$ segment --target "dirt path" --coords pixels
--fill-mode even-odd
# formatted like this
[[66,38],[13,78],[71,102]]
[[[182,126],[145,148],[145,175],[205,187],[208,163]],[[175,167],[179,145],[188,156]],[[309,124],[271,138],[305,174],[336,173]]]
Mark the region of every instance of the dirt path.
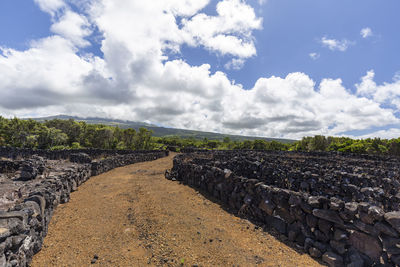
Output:
[[[219,205],[208,200],[191,188],[163,178],[165,169],[172,167],[172,156],[150,162],[140,163],[116,169],[104,174],[93,177],[72,194],[70,202],[59,206],[51,221],[48,235],[45,239],[42,251],[34,256],[32,267],[47,266],[207,266],[320,266],[307,255],[301,255],[245,220],[239,218],[223,210]],[[95,263],[91,264],[96,254],[98,258]]]

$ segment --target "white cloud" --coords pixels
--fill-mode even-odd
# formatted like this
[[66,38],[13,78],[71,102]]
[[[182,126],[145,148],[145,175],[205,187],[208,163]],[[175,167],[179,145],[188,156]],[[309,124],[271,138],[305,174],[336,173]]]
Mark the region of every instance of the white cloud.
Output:
[[400,71],[397,71],[394,76],[393,79],[393,81],[398,82],[396,81],[400,81]]
[[374,100],[378,103],[383,104],[388,104],[393,106],[400,110],[400,80],[396,78],[398,74],[395,74],[393,83],[384,83],[378,86],[374,80],[375,72],[371,69],[365,76],[361,78],[361,83],[356,85],[358,95],[364,96]]
[[191,18],[182,20],[183,30],[186,34],[186,42],[195,46],[200,45],[211,51],[219,53],[223,55],[232,55],[241,58],[248,58],[257,54],[252,35],[253,30],[261,29],[262,25],[262,19],[256,17],[255,13],[252,7],[248,5],[242,0],[222,0],[217,5],[217,16],[209,16],[203,13],[198,14]]
[[53,17],[57,12],[57,11],[65,7],[66,7],[66,5],[63,0],[34,0],[38,5],[43,11],[48,13],[52,15]]
[[317,91],[315,83],[306,75],[302,73],[292,73],[285,78],[273,77],[259,79],[252,90],[242,92],[233,99],[226,99],[226,108],[225,117],[223,122],[225,127],[238,130],[247,128],[247,133],[259,134],[263,132],[273,136],[278,136],[282,134],[287,137],[297,138],[306,135],[323,134],[327,135],[336,134],[356,129],[364,129],[374,125],[384,125],[398,121],[393,115],[391,110],[381,108],[378,103],[363,97],[357,97],[344,88],[340,80],[323,79]]
[[17,51],[12,49],[2,50],[6,56],[0,56],[0,73],[1,80],[0,89],[2,93],[2,97],[0,100],[0,105],[10,109],[16,109],[24,107],[34,107],[42,105],[61,104],[65,101],[71,100],[78,101],[81,96],[83,101],[86,101],[85,94],[82,82],[82,78],[90,74],[96,67],[98,58],[87,59],[76,55],[77,51],[71,42],[59,36],[52,36],[32,43],[30,49],[25,51]]
[[171,10],[175,15],[184,16],[192,16],[199,12],[202,9],[207,5],[209,4],[210,0],[200,0],[196,1],[190,0],[169,0],[171,1],[167,1],[166,6],[167,4],[167,9]]
[[347,50],[349,47],[350,46],[354,44],[355,43],[346,39],[341,40],[331,39],[330,39],[326,37],[322,37],[320,41],[321,42],[323,46],[328,48],[332,51],[339,51],[343,52]]
[[230,69],[237,70],[241,70],[239,69],[243,68],[245,61],[242,59],[238,59],[234,58],[228,62],[224,65],[225,69],[232,70]]
[[262,5],[266,4],[267,0],[258,0],[259,5]]
[[69,40],[77,47],[83,47],[91,45],[85,38],[92,34],[91,25],[87,18],[83,14],[79,14],[73,11],[70,5],[76,5],[77,9],[79,6],[82,10],[88,8],[89,8],[89,0],[81,1],[77,2],[77,0],[71,0],[66,3],[62,0],[34,0],[41,10],[51,15],[53,23],[50,28],[50,31]]
[[309,57],[314,60],[317,60],[320,56],[320,54],[315,52],[311,52],[313,53],[309,53]]
[[364,39],[372,36],[373,34],[371,28],[367,27],[365,28],[363,28],[360,32],[360,34]]
[[367,96],[374,94],[377,89],[377,85],[374,81],[375,72],[373,70],[369,70],[366,75],[361,78],[361,83],[356,85],[358,95]]
[[85,17],[74,12],[69,10],[67,10],[58,21],[51,26],[51,31],[72,41],[76,45],[80,47],[87,46],[91,44],[86,40],[84,38],[88,36],[92,33],[89,22]]
[[[61,16],[54,23],[64,23],[77,31],[56,31],[55,35],[33,42],[30,48],[24,51],[3,48],[0,54],[0,113],[6,115],[29,116],[51,115],[62,113],[83,116],[99,116],[141,121],[151,121],[174,127],[239,134],[295,138],[314,134],[337,135],[347,131],[365,129],[399,123],[399,119],[393,115],[394,110],[380,105],[386,99],[392,99],[393,106],[399,99],[398,82],[379,85],[375,84],[371,71],[360,83],[356,94],[344,87],[341,80],[323,79],[319,85],[304,73],[292,73],[284,77],[259,78],[252,89],[246,90],[231,80],[222,72],[212,73],[208,64],[193,66],[182,60],[169,60],[166,51],[172,50],[178,52],[182,44],[188,43],[222,53],[235,55],[229,67],[240,66],[241,62],[255,53],[243,44],[253,42],[251,34],[259,25],[249,6],[240,1],[220,1],[218,16],[209,16],[199,13],[207,1],[197,4],[197,0],[179,2],[175,0],[127,1],[123,6],[115,4],[114,0],[96,0],[89,3],[88,14],[83,23],[79,18],[85,14],[76,12],[80,17]],[[79,47],[87,34],[80,32],[81,26],[88,27],[86,21],[99,29],[104,39],[100,45],[105,58],[81,54]],[[238,43],[218,45],[214,43],[218,35],[235,40],[247,40]],[[193,16],[178,26],[177,22],[177,16]],[[237,7],[244,7],[240,14],[245,17],[236,17]],[[229,9],[221,8],[221,3],[227,5]],[[198,20],[206,23],[195,26]]]
[[354,137],[358,139],[375,138],[394,139],[396,139],[400,137],[400,129],[398,128],[390,128],[386,130],[382,130],[376,131],[365,135]]

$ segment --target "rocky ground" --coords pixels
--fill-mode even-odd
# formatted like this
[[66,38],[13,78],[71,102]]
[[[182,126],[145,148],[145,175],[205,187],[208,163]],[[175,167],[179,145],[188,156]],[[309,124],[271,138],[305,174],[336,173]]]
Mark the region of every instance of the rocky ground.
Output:
[[78,167],[79,165],[66,160],[50,160],[37,156],[26,159],[14,160],[3,158],[5,159],[0,159],[0,211],[5,211],[10,208],[12,208],[17,204],[22,203],[24,199],[28,197],[29,193],[34,190],[33,188],[37,187],[48,178],[56,176]]
[[204,197],[192,188],[164,178],[164,171],[172,167],[172,154],[169,157],[119,168],[92,178],[71,195],[70,203],[59,205],[50,223],[48,235],[45,239],[42,251],[34,256],[32,266],[190,266],[320,266],[309,255],[299,252],[279,241],[273,236],[248,221],[235,216],[224,210],[225,207]]

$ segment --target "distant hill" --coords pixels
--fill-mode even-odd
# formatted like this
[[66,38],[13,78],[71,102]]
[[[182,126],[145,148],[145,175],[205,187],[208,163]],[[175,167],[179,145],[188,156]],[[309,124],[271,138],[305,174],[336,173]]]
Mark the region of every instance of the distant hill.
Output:
[[210,140],[222,140],[226,137],[229,137],[232,141],[236,141],[251,140],[260,139],[268,141],[273,141],[273,140],[284,143],[292,143],[297,140],[273,138],[257,137],[224,134],[209,132],[190,130],[171,128],[162,127],[142,122],[126,121],[122,120],[101,118],[93,117],[84,118],[72,116],[64,115],[57,115],[55,116],[44,117],[36,118],[31,118],[37,121],[43,122],[47,120],[58,119],[68,120],[69,119],[73,119],[77,121],[83,121],[89,124],[102,124],[112,126],[117,126],[124,129],[128,128],[132,128],[137,130],[141,127],[144,127],[148,129],[154,131],[153,136],[160,137],[166,137],[177,136],[183,138],[187,138],[202,139],[206,138]]

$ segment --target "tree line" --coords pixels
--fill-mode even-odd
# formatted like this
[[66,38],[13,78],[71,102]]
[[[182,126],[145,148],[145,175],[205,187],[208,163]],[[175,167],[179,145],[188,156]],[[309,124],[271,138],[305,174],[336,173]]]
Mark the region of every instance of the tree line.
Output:
[[113,149],[120,149],[143,150],[153,149],[151,141],[152,132],[142,127],[137,131],[133,129],[123,129],[116,127],[99,124],[88,124],[84,122],[79,122],[72,119],[67,120],[55,119],[43,122],[39,122],[31,119],[27,120],[17,119],[19,118],[7,119],[0,116],[0,146],[8,146],[24,148],[41,149],[67,149],[90,148]]
[[346,137],[327,137],[320,135],[312,137],[305,137],[298,141],[289,144],[276,141],[256,140],[232,141],[228,136],[221,140],[209,140],[205,138],[201,140],[193,138],[181,138],[176,136],[160,137],[153,137],[152,132],[145,128],[135,129],[124,129],[114,126],[99,124],[90,124],[81,121],[56,119],[40,122],[31,119],[25,120],[16,118],[7,119],[0,116],[0,146],[8,146],[37,149],[67,149],[90,148],[143,150],[160,149],[172,149],[178,151],[184,148],[215,149],[226,150],[242,150],[246,149],[261,150],[304,151],[335,151],[357,153],[400,155],[400,138],[390,140],[377,138],[359,139],[353,139]]
[[364,139],[353,139],[346,137],[326,137],[321,135],[317,135],[313,137],[304,137],[300,140],[292,143],[283,143],[275,141],[257,140],[252,141],[248,140],[240,141],[232,141],[226,136],[223,141],[211,140],[207,140],[181,139],[177,137],[169,137],[161,138],[160,142],[166,144],[180,148],[191,147],[211,149],[225,149],[229,150],[234,149],[270,150],[287,151],[302,151],[306,152],[317,151],[334,151],[351,153],[370,154],[384,154],[400,156],[400,138],[387,140],[389,139],[372,138]]
[[354,153],[369,154],[386,154],[400,156],[400,138],[388,139],[375,138],[359,139],[353,139],[346,137],[327,137],[318,135],[313,137],[304,137],[301,141],[295,142],[292,146],[292,150],[301,151],[334,151]]

